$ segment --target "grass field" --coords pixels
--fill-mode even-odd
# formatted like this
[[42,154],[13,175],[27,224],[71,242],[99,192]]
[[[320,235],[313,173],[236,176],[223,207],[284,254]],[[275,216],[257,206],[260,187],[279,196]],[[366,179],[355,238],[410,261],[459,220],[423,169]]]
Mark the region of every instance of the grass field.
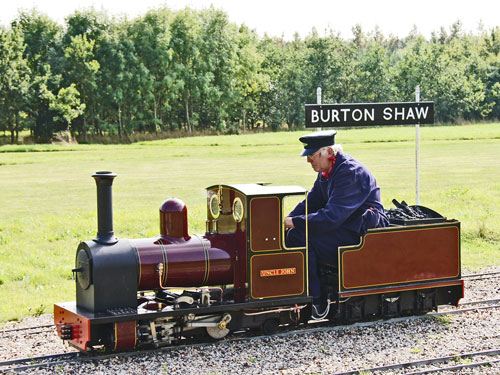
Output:
[[[91,174],[100,170],[111,170],[118,174],[114,184],[114,230],[120,238],[135,238],[158,235],[158,208],[165,199],[174,196],[182,199],[188,208],[190,234],[203,233],[206,214],[205,188],[211,184],[267,182],[277,185],[300,185],[309,189],[315,177],[309,165],[298,155],[301,149],[297,138],[305,132],[256,133],[251,135],[182,138],[115,146],[91,145],[74,145],[0,146],[0,320],[18,319],[24,316],[51,312],[53,303],[75,299],[71,272],[78,241],[94,238],[97,230],[96,217],[96,189]],[[421,127],[421,188],[420,203],[462,223],[462,264],[468,269],[500,264],[500,123],[462,126]],[[411,127],[382,127],[378,128],[340,130],[336,141],[344,145],[344,150],[368,166],[376,177],[381,188],[384,206],[389,209],[393,198],[413,204],[415,200],[415,129]]]

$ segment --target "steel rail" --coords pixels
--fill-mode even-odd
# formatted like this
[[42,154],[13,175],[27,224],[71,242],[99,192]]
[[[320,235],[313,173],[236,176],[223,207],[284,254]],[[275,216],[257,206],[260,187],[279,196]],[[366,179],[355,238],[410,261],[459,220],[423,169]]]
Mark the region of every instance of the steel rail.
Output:
[[500,358],[496,360],[479,362],[467,364],[458,365],[441,368],[432,369],[409,373],[405,374],[406,375],[415,375],[426,374],[444,371],[452,371],[459,370],[465,368],[469,368],[489,365],[500,362]]
[[34,336],[39,334],[50,333],[56,333],[56,327],[52,324],[50,325],[43,325],[39,326],[25,327],[0,331],[0,338],[4,339],[22,336],[28,337],[29,336]]
[[12,332],[23,331],[33,329],[38,329],[42,328],[55,327],[54,324],[47,324],[45,325],[34,326],[26,327],[14,328],[10,329],[0,330],[0,334],[8,333]]
[[34,336],[39,334],[50,333],[56,333],[55,329],[45,329],[47,330],[43,330],[31,332],[27,332],[23,334],[13,332],[13,333],[1,336],[2,339],[9,338],[18,337],[21,335],[23,335],[25,337]]
[[[415,361],[387,365],[353,370],[342,372],[338,372],[330,375],[354,375],[366,373],[371,373],[377,371],[395,370],[415,366],[422,366],[448,362],[449,361],[453,361],[459,358],[462,359],[470,358],[480,356],[496,356],[500,355],[500,349],[494,349],[492,350],[488,350],[470,353],[459,354],[448,356],[439,357]],[[410,375],[423,374],[441,371],[458,369],[466,367],[471,367],[480,366],[493,363],[500,361],[500,359],[498,360],[477,362],[476,363],[464,364],[447,367],[429,369],[415,372],[407,373],[404,375]]]
[[[4,361],[0,362],[0,367],[7,367],[9,368],[0,368],[0,373],[6,373],[10,372],[21,371],[34,368],[41,368],[73,361],[77,358],[83,354],[76,352],[70,353],[63,353],[52,355],[43,356],[35,357]],[[65,360],[59,360],[64,357],[69,357]],[[14,365],[20,365],[17,367],[10,367]],[[43,363],[35,363],[33,362],[44,362]],[[52,360],[58,360],[56,361],[51,361]],[[31,363],[29,365],[26,363]],[[49,361],[45,362],[42,361]]]
[[500,302],[500,298],[496,299],[483,300],[473,301],[468,301],[461,303],[459,303],[459,306],[463,306],[476,305],[483,304],[496,303]]
[[476,307],[472,307],[463,309],[451,310],[440,312],[432,313],[427,315],[433,316],[452,315],[460,314],[466,312],[474,311],[479,310],[483,310],[500,308],[500,304],[495,304],[497,305],[480,306]]
[[500,276],[500,271],[496,271],[494,272],[490,272],[474,274],[470,274],[462,275],[463,280],[464,279],[475,278],[480,278],[486,276],[492,276],[496,275]]

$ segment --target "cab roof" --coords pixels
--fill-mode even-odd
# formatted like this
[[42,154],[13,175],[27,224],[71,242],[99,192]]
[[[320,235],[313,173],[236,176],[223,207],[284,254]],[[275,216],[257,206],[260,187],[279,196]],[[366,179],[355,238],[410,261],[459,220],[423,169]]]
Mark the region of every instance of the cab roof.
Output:
[[264,196],[287,195],[296,195],[303,194],[307,191],[303,187],[297,186],[273,186],[265,184],[227,184],[213,185],[207,188],[207,190],[211,190],[220,186],[224,188],[230,188],[238,191],[243,194],[247,196]]

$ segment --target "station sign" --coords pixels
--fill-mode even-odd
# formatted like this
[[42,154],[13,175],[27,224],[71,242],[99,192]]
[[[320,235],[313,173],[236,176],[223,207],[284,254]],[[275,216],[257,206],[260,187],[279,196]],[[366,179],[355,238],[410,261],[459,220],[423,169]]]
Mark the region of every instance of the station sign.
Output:
[[434,123],[434,102],[428,101],[424,102],[399,102],[377,103],[359,103],[337,104],[305,104],[305,124],[306,128],[338,127],[349,126],[397,125],[416,124],[430,124]]

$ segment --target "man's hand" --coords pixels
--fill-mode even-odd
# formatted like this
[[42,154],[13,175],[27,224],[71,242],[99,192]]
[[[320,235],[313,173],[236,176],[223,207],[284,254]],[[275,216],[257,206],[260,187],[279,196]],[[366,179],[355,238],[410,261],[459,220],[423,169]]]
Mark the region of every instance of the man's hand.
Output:
[[286,216],[284,222],[285,228],[294,228],[294,223],[293,225],[292,217]]

